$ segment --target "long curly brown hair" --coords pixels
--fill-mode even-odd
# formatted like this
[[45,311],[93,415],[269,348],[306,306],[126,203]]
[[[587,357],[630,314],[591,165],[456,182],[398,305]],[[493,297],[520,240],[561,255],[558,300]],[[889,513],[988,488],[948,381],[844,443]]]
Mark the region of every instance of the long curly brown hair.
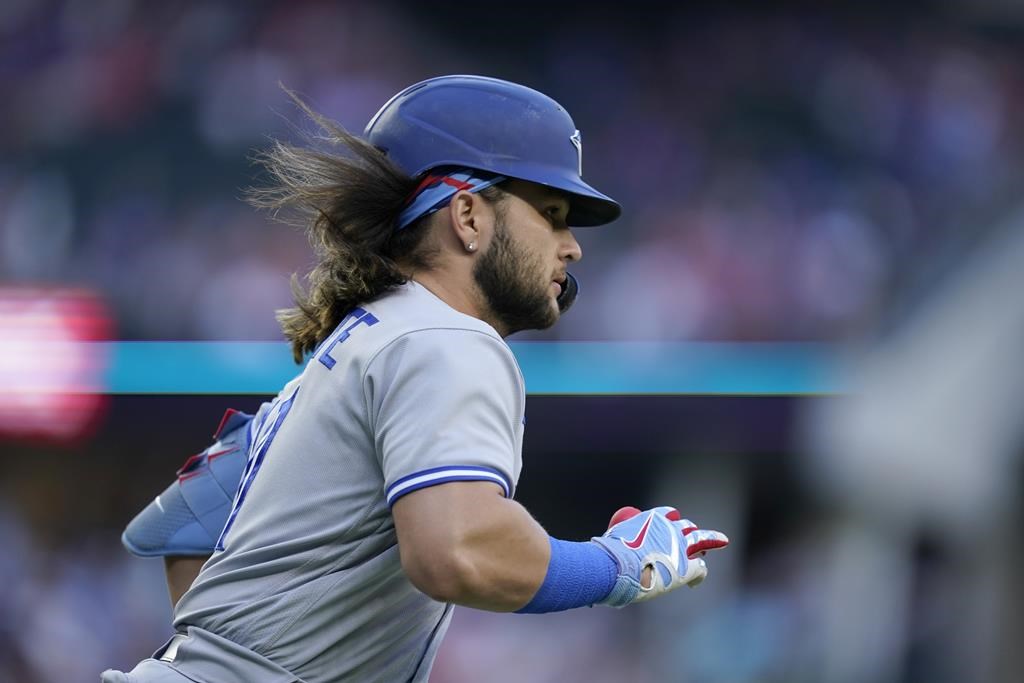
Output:
[[269,149],[256,154],[253,160],[271,174],[271,184],[246,191],[250,204],[269,211],[279,221],[305,229],[317,258],[317,264],[306,276],[308,286],[304,288],[296,274],[291,281],[295,306],[277,311],[277,319],[291,344],[295,361],[300,364],[355,306],[373,299],[407,281],[407,270],[428,268],[436,251],[423,239],[427,232],[421,220],[400,231],[394,230],[398,216],[418,184],[372,145],[348,132],[339,124],[314,111],[296,93],[285,91],[316,126],[317,132],[303,135],[307,146],[296,146],[275,140]]

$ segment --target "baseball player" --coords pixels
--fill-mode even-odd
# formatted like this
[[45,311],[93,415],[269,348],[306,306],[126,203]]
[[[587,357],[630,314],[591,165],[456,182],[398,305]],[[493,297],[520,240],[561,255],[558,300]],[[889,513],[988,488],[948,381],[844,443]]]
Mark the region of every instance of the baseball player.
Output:
[[548,328],[571,306],[578,287],[566,268],[582,256],[571,226],[595,226],[615,220],[621,207],[581,179],[582,137],[567,112],[551,98],[521,85],[479,76],[446,76],[421,82],[398,93],[373,117],[359,139],[304,107],[333,146],[302,148],[277,143],[263,160],[276,183],[254,197],[258,206],[296,212],[319,256],[306,291],[296,286],[296,307],[278,315],[303,371],[253,416],[228,412],[211,448],[186,463],[177,480],[131,523],[123,539],[136,553],[178,558],[210,555],[192,582],[197,560],[168,564],[176,635],[129,674],[105,671],[102,681],[306,681],[425,681],[456,604],[494,611],[541,613],[599,604],[621,607],[701,582],[707,571],[702,554],[728,544],[723,533],[699,529],[671,507],[619,510],[605,534],[580,543],[552,538],[513,498],[521,467],[525,401],[524,379],[504,338],[519,330]]

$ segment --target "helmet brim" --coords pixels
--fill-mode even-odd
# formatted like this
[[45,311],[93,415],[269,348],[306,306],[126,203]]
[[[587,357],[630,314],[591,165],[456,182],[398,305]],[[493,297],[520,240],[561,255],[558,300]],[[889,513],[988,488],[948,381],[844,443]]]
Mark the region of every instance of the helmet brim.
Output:
[[620,204],[583,181],[577,174],[558,167],[534,164],[517,160],[506,164],[498,163],[491,170],[505,176],[539,184],[564,192],[569,195],[570,206],[566,221],[570,227],[589,227],[603,225],[614,221],[621,215],[622,209]]
[[566,220],[567,224],[572,227],[588,227],[604,225],[617,219],[621,215],[622,209],[619,203],[588,185],[580,180],[574,182],[566,183],[567,186],[557,186],[557,189],[564,190],[570,194],[570,208]]

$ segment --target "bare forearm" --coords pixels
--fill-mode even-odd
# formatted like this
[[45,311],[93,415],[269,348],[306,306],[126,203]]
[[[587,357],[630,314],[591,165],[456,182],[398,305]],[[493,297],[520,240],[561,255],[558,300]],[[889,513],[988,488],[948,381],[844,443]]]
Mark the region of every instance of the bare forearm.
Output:
[[209,556],[194,557],[190,556],[165,556],[165,569],[172,608],[191,585]]
[[416,586],[435,599],[492,611],[515,611],[530,601],[544,580],[550,555],[548,535],[520,504],[500,497],[489,484],[466,484],[434,487],[410,494],[396,503],[394,510],[403,566]]
[[457,602],[470,607],[495,611],[513,611],[525,605],[533,596],[544,580],[550,556],[548,535],[520,504],[510,500],[502,500],[500,506],[509,509],[504,514],[489,520],[487,525],[477,526],[467,536],[463,545],[466,563]]

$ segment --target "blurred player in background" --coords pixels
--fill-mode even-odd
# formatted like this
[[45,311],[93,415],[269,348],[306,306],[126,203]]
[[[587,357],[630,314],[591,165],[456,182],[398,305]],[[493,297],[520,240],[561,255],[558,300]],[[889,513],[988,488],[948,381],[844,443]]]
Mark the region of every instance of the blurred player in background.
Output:
[[278,143],[262,160],[276,183],[253,194],[257,206],[292,213],[307,230],[319,258],[306,290],[295,285],[296,305],[278,316],[298,363],[308,358],[304,370],[253,418],[230,411],[217,432],[217,444],[183,466],[178,479],[130,525],[123,540],[135,553],[168,557],[176,636],[130,673],[104,672],[103,681],[425,681],[455,604],[496,611],[542,613],[596,604],[620,607],[702,581],[707,571],[702,554],[727,544],[724,534],[698,528],[669,506],[619,511],[605,534],[582,543],[552,539],[513,497],[520,470],[525,404],[524,380],[504,338],[518,330],[550,328],[573,302],[578,286],[566,269],[582,252],[569,226],[596,226],[616,219],[620,206],[582,181],[581,135],[565,110],[543,94],[513,83],[475,76],[448,76],[417,83],[396,95],[371,119],[361,140],[301,105],[320,127],[327,145],[299,148]]

